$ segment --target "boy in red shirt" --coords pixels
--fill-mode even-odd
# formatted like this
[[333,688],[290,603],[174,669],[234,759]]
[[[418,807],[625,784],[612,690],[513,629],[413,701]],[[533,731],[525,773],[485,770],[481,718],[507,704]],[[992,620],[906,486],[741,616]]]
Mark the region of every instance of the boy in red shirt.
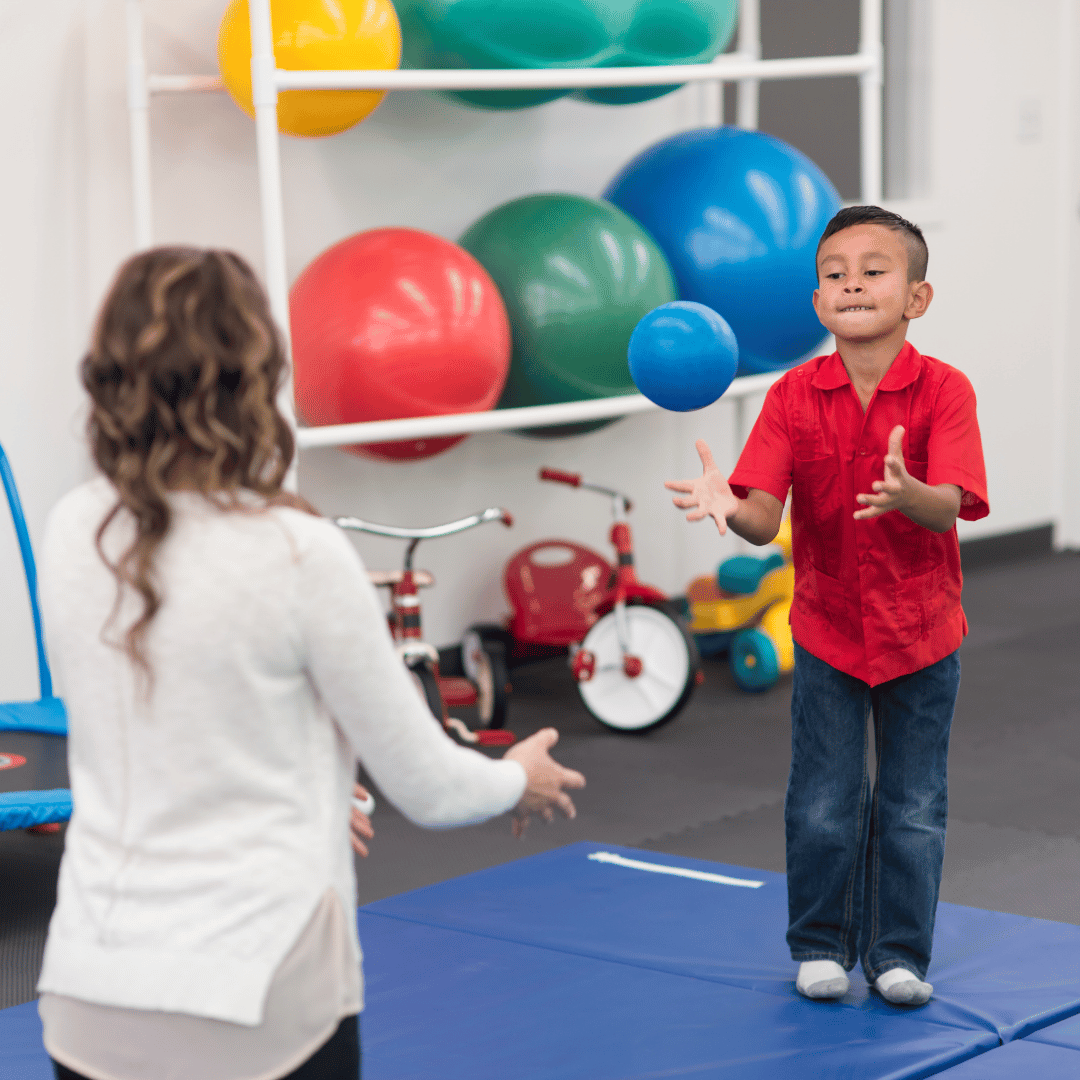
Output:
[[[712,515],[721,534],[729,527],[753,544],[768,544],[776,537],[789,487],[796,584],[791,619],[796,654],[792,693],[792,763],[785,803],[789,905],[788,945],[800,966],[796,988],[807,998],[837,999],[849,990],[847,973],[860,960],[869,983],[893,1003],[923,1004],[933,991],[924,980],[930,957],[947,821],[947,750],[960,669],[958,649],[968,628],[960,603],[962,581],[955,519],[981,519],[989,510],[973,388],[961,371],[916,351],[906,340],[909,321],[925,313],[934,293],[926,278],[927,247],[919,227],[880,207],[843,208],[828,225],[819,244],[814,305],[822,324],[835,336],[838,351],[793,368],[772,386],[730,481],[720,474],[704,441],[696,443],[705,473],[696,480],[666,482],[691,522]],[[878,767],[871,794],[866,723],[873,713]]]

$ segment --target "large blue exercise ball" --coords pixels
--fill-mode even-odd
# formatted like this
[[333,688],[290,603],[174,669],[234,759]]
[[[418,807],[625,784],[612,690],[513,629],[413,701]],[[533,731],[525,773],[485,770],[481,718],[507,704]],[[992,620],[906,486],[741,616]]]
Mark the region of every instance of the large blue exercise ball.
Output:
[[739,351],[735,336],[727,322],[712,309],[693,301],[676,301],[658,306],[640,320],[630,337],[628,356],[631,377],[640,392],[656,404],[671,411],[686,412],[706,407],[720,398],[730,385],[737,372]]
[[789,368],[817,347],[826,335],[814,311],[811,297],[816,285],[815,251],[824,227],[841,206],[838,193],[821,169],[800,151],[765,133],[723,126],[685,132],[656,143],[629,162],[613,180],[603,195],[643,225],[667,256],[675,276],[681,299],[699,302],[719,312],[730,325],[739,343],[739,375]]

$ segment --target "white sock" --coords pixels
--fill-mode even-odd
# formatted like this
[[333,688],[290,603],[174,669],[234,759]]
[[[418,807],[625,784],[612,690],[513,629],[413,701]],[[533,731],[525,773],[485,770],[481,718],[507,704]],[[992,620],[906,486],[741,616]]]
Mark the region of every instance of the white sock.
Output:
[[883,973],[875,982],[875,987],[884,998],[892,1003],[898,1004],[921,1005],[927,1003],[933,992],[933,985],[920,980],[914,973],[904,967],[895,967]]
[[849,980],[842,966],[831,960],[804,961],[800,964],[796,985],[798,992],[808,998],[822,1000],[836,1000],[843,997],[849,991]]

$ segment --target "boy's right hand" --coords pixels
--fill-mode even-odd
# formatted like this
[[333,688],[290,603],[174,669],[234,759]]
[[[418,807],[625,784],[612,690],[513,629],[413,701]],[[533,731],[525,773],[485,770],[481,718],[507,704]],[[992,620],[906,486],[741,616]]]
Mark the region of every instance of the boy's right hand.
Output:
[[585,786],[585,777],[579,772],[561,766],[550,756],[549,751],[558,740],[558,732],[552,728],[545,728],[514,746],[505,753],[504,758],[518,761],[525,769],[527,780],[526,789],[513,812],[512,830],[515,837],[522,837],[532,813],[538,813],[550,822],[557,806],[570,820],[576,816],[576,809],[570,797],[563,788],[579,789]]
[[665,487],[671,490],[687,493],[687,498],[674,497],[672,501],[678,508],[690,510],[686,516],[689,522],[701,521],[705,516],[712,516],[720,533],[725,534],[727,530],[727,520],[739,510],[739,500],[732,492],[726,479],[716,466],[709,448],[704,440],[698,440],[695,445],[703,466],[703,475],[695,480],[665,481]]

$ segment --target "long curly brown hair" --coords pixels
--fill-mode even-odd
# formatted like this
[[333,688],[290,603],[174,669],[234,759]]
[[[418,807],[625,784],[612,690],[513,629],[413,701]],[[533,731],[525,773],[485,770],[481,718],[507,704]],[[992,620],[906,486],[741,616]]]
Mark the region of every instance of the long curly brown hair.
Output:
[[[87,432],[93,458],[118,491],[118,501],[102,521],[96,535],[97,549],[118,580],[118,595],[106,629],[119,612],[125,586],[133,587],[143,601],[143,611],[126,632],[125,647],[132,660],[153,680],[145,649],[145,633],[163,601],[154,579],[154,555],[168,533],[172,519],[167,493],[180,487],[199,491],[223,509],[242,509],[238,495],[243,489],[265,497],[267,505],[289,505],[316,513],[304,500],[281,490],[296,448],[293,434],[275,399],[287,376],[287,357],[272,319],[266,295],[248,264],[233,252],[163,246],[136,255],[121,266],[103,304],[79,374],[92,402]],[[105,554],[101,538],[122,509],[129,512],[135,523],[135,540],[114,564]]]

